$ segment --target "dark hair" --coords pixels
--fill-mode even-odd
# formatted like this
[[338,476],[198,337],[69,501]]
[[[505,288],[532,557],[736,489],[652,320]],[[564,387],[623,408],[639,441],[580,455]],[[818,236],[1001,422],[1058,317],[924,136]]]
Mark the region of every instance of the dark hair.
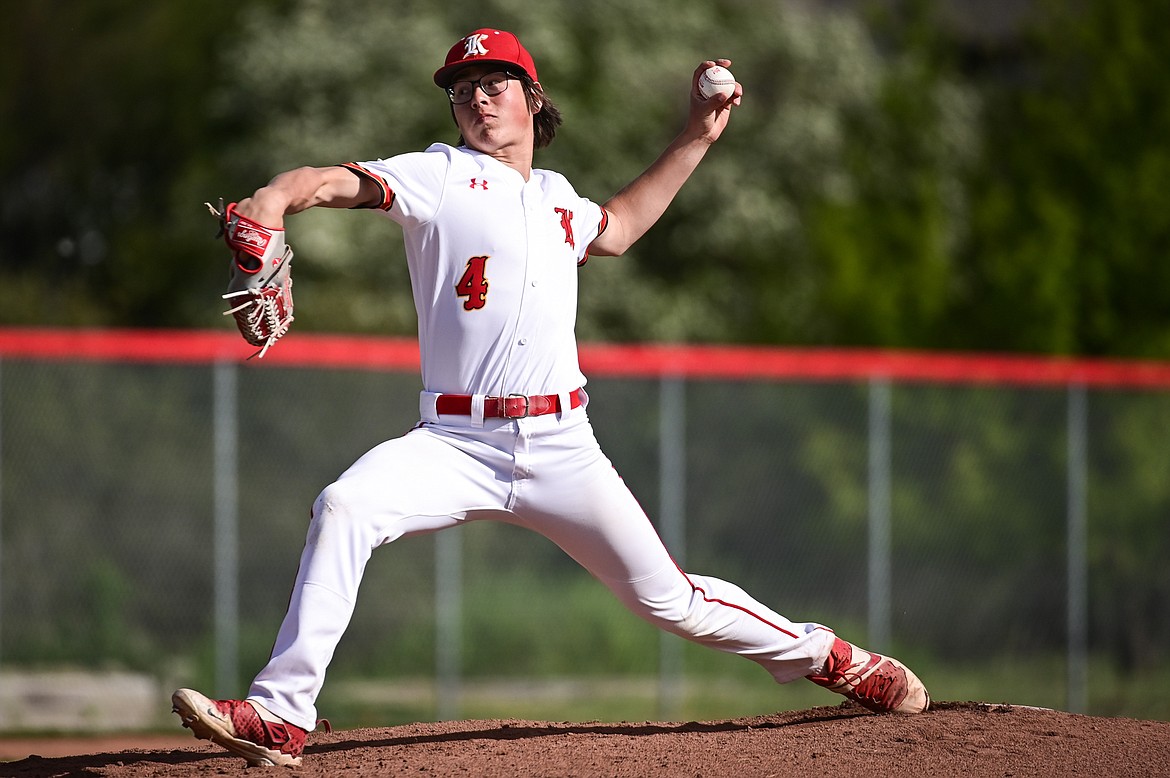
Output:
[[[534,143],[534,149],[540,149],[549,146],[554,138],[558,127],[562,124],[562,116],[556,105],[552,102],[526,73],[508,71],[510,75],[518,79],[525,93],[527,103],[530,110],[536,109],[533,115]],[[456,145],[466,145],[465,139],[460,135]],[[451,104],[451,110],[453,120],[455,106]]]
[[562,116],[560,110],[526,74],[521,74],[521,82],[524,87],[530,109],[539,107],[533,117],[534,137],[534,149],[540,149],[549,146],[555,137],[557,129],[562,123]]

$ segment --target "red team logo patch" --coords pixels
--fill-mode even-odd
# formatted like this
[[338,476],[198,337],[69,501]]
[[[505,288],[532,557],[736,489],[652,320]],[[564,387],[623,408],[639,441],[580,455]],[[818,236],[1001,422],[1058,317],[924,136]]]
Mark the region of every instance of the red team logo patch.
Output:
[[562,227],[565,231],[565,242],[575,249],[575,240],[573,234],[572,222],[573,214],[570,210],[563,208],[554,208],[555,212],[560,214]]

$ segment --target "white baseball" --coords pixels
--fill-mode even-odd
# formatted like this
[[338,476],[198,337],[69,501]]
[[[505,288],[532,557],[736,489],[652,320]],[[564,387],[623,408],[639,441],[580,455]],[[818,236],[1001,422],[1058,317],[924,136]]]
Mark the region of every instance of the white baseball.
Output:
[[698,90],[701,97],[706,100],[718,94],[727,99],[733,94],[735,86],[735,78],[730,71],[717,65],[707,68],[698,78]]

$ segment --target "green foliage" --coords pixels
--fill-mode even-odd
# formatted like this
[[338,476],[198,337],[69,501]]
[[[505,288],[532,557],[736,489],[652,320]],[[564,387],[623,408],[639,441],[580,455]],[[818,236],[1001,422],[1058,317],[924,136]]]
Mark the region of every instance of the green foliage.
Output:
[[[923,182],[910,199],[937,221],[957,220],[939,194],[958,190],[957,170],[965,155],[969,96],[953,85],[936,86],[928,73],[883,60],[857,17],[733,3],[694,6],[664,15],[658,3],[544,3],[518,13],[511,2],[478,3],[474,14],[456,3],[438,15],[430,5],[407,4],[388,16],[368,1],[348,4],[341,11],[318,0],[301,0],[288,15],[267,13],[248,16],[250,29],[274,34],[249,36],[219,100],[266,117],[258,132],[235,147],[241,158],[264,162],[272,169],[391,155],[454,137],[453,122],[429,76],[452,41],[481,19],[517,27],[536,56],[543,84],[567,117],[557,141],[536,163],[564,171],[585,195],[602,202],[651,162],[681,125],[691,71],[702,57],[729,56],[748,94],[729,131],[659,225],[623,261],[595,260],[588,267],[581,297],[580,332],[583,338],[790,341],[849,339],[902,304],[898,298],[871,294],[876,278],[889,263],[873,262],[867,224],[851,224],[848,234],[866,242],[850,250],[822,251],[823,236],[838,233],[856,199],[880,199],[886,190],[901,190],[902,156],[925,156]],[[346,288],[353,305],[311,312],[311,326],[413,332],[412,307],[396,229],[379,220],[314,213],[296,219],[295,235],[310,282]],[[938,256],[956,242],[952,235],[929,235],[925,261],[901,270],[916,299],[925,299],[913,278],[923,265],[947,266]],[[911,210],[892,240],[895,252],[914,242],[923,217]],[[937,125],[939,132],[902,153],[900,144]],[[900,94],[919,95],[928,106],[898,106]],[[906,341],[926,316],[896,326]],[[900,201],[886,205],[876,219],[902,213]],[[835,317],[861,317],[857,325],[835,326]],[[385,312],[358,322],[356,311]],[[888,301],[871,312],[858,303]],[[833,254],[826,269],[819,253]]]
[[[1168,67],[1160,36],[1170,20],[1166,4],[1132,0],[1041,3],[1028,28],[1010,27],[992,42],[962,36],[930,0],[917,0],[883,16],[781,3],[716,2],[663,8],[658,0],[522,3],[511,0],[395,3],[262,0],[209,6],[56,0],[11,8],[0,42],[0,323],[231,327],[211,308],[225,272],[202,201],[245,196],[281,169],[413,151],[456,136],[444,99],[429,78],[451,41],[487,23],[519,30],[536,56],[543,81],[567,122],[538,164],[565,172],[583,195],[602,201],[648,165],[680,126],[691,69],[704,56],[729,56],[746,93],[729,129],[656,228],[622,260],[595,259],[583,271],[578,332],[583,339],[723,341],[962,348],[1163,357],[1170,353],[1168,252],[1170,223],[1160,190],[1170,173]],[[298,328],[413,335],[414,315],[397,227],[367,215],[330,212],[297,216],[289,234],[298,251]]]
[[1090,511],[1109,513],[1109,521],[1090,526],[1091,597],[1096,605],[1113,604],[1100,610],[1094,629],[1099,631],[1101,644],[1109,647],[1124,672],[1140,671],[1152,665],[1164,646],[1170,645],[1170,628],[1159,626],[1170,597],[1170,574],[1164,561],[1170,557],[1170,534],[1167,530],[1167,507],[1170,503],[1170,451],[1154,442],[1165,439],[1170,417],[1170,398],[1158,394],[1121,393],[1092,400],[1090,437],[1101,442],[1093,459],[1089,487]]
[[[475,577],[465,593],[464,644],[464,670],[468,677],[543,677],[566,675],[652,674],[657,668],[659,632],[634,618],[597,582],[575,569],[563,570],[553,578],[515,565],[517,554],[511,554],[511,570],[493,570]],[[551,588],[557,591],[556,597],[537,596]],[[523,608],[509,608],[506,603],[525,603]]]
[[964,254],[968,259],[968,300],[963,312],[971,321],[970,333],[955,342],[972,346],[982,337],[1030,351],[1164,357],[1170,352],[1170,324],[1164,312],[1170,307],[1170,214],[1163,189],[1170,174],[1170,95],[1164,87],[1170,77],[1164,33],[1170,23],[1170,4],[1163,2],[1093,0],[1083,3],[1048,2],[1021,51],[1016,80],[988,85],[987,158],[974,182],[973,239]]
[[[206,87],[217,78],[216,45],[236,15],[234,4],[143,4],[121,0],[49,0],[8,7],[0,34],[0,214],[0,322],[38,324],[115,324],[166,325],[191,324],[193,311],[175,299],[178,288],[222,283],[223,273],[206,274],[200,252],[183,227],[182,213],[197,205],[172,198],[178,182],[207,173],[229,128],[220,126],[206,113]],[[221,187],[228,171],[219,170],[203,181]]]

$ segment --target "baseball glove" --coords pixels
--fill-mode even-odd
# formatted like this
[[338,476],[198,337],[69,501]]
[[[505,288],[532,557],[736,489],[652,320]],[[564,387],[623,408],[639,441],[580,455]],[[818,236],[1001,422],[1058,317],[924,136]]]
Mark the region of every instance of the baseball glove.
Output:
[[269,228],[235,212],[236,203],[229,204],[225,209],[221,198],[219,210],[209,203],[204,203],[221,224],[217,237],[223,236],[231,252],[231,275],[226,294],[221,296],[235,306],[223,313],[233,315],[241,334],[248,343],[261,349],[251,356],[262,358],[268,349],[287,332],[294,318],[291,273],[292,248],[286,244],[284,229]]

